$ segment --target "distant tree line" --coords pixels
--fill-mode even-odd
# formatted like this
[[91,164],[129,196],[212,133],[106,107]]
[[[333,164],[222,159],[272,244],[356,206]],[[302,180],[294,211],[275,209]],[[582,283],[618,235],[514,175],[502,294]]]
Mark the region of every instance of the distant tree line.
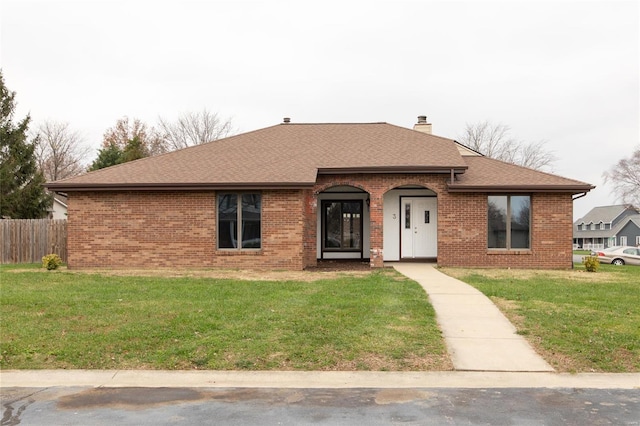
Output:
[[460,142],[472,149],[486,156],[503,161],[534,169],[541,170],[551,169],[556,159],[555,155],[546,148],[547,141],[524,142],[510,135],[510,127],[500,123],[493,123],[489,121],[483,121],[475,124],[467,123],[464,132],[459,138]]
[[[87,166],[90,151],[80,134],[64,122],[44,121],[30,131],[31,116],[15,119],[16,94],[7,89],[1,69],[0,72],[0,218],[44,218],[52,204],[52,196],[43,187],[43,183],[68,178],[83,173],[216,140],[232,134],[234,130],[230,119],[224,119],[206,109],[199,112],[184,114],[173,122],[160,117],[156,127],[150,126],[138,119],[121,118],[104,133],[101,147],[92,162]],[[546,141],[526,143],[510,136],[510,127],[485,121],[475,124],[467,124],[464,133],[459,140],[468,147],[490,157],[535,169],[545,169],[551,167],[556,158],[546,147]],[[604,173],[605,181],[614,184],[617,196],[625,202],[640,205],[640,146],[628,158],[624,158]]]
[[200,112],[183,114],[174,122],[168,121],[160,116],[157,127],[149,126],[138,119],[131,120],[127,117],[120,118],[114,126],[108,129],[104,134],[102,144],[97,157],[88,169],[95,170],[145,157],[152,156],[209,142],[226,137],[234,131],[231,120],[223,120],[215,113],[204,109]]
[[159,117],[157,127],[149,126],[140,120],[123,117],[104,133],[102,144],[95,159],[87,166],[91,151],[80,134],[66,122],[44,121],[32,130],[30,114],[20,120],[15,120],[16,94],[6,87],[3,74],[0,69],[0,218],[44,218],[52,205],[52,195],[45,190],[44,183],[72,177],[90,171],[211,141],[228,136],[234,130],[230,119],[224,119],[206,109],[199,112],[182,114],[175,122]]

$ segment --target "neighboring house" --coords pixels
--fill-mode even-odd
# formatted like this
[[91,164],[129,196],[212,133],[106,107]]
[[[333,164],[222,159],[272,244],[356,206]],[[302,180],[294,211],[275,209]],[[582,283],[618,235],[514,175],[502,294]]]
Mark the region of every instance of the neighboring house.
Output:
[[626,245],[640,247],[640,213],[639,215],[635,215],[628,218],[625,223],[623,223],[616,235],[618,245]]
[[48,219],[67,219],[67,198],[64,194],[56,193],[53,198],[52,207],[48,213]]
[[574,224],[574,247],[590,250],[596,250],[621,245],[640,245],[640,209],[630,205],[613,205],[611,206],[605,206],[595,207],[582,218],[577,220]]
[[385,123],[345,124],[294,124],[285,118],[284,123],[154,157],[141,159],[48,184],[48,189],[68,193],[68,263],[69,267],[208,267],[305,269],[324,259],[368,259],[372,267],[382,267],[384,261],[436,260],[440,266],[481,267],[572,268],[572,212],[574,195],[583,194],[595,188],[589,184],[487,158],[453,140],[433,135],[424,115],[412,130]]

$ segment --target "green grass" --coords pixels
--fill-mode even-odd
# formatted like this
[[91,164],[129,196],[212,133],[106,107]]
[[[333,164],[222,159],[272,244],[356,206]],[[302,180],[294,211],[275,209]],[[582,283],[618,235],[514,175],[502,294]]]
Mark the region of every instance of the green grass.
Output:
[[450,365],[433,310],[420,286],[392,271],[379,271],[363,277],[351,277],[311,282],[250,281],[189,277],[169,278],[93,275],[60,271],[49,271],[20,265],[0,267],[0,316],[1,320],[0,367],[7,369],[79,368],[86,369],[176,369],[323,370],[410,370],[449,369]]
[[602,265],[597,273],[584,272],[584,266],[576,265],[576,271],[463,270],[445,269],[446,273],[455,276],[472,285],[494,300],[516,326],[519,334],[523,334],[558,371],[640,372],[640,267]]
[[575,250],[574,249],[573,254],[578,255],[590,255],[591,251],[592,250]]

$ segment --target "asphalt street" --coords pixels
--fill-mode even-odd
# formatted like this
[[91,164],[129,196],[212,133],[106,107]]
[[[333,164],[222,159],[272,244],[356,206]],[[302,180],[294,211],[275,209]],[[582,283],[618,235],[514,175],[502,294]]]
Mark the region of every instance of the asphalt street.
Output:
[[401,388],[317,389],[268,388],[208,388],[76,387],[18,388],[1,389],[3,410],[2,425],[162,425],[166,424],[267,425],[381,425],[398,424],[415,425],[438,424],[498,425],[640,425],[640,391],[635,389],[519,388]]

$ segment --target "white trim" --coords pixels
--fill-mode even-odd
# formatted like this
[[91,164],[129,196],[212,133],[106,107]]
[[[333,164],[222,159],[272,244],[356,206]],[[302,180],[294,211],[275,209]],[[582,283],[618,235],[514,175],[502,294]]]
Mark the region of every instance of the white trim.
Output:
[[[401,231],[400,224],[400,196],[411,197],[415,196],[418,197],[422,196],[435,197],[435,192],[426,188],[415,189],[405,188],[396,188],[386,192],[383,197],[383,255],[385,261],[400,261],[400,235]],[[436,202],[436,211],[437,209],[437,200]]]

